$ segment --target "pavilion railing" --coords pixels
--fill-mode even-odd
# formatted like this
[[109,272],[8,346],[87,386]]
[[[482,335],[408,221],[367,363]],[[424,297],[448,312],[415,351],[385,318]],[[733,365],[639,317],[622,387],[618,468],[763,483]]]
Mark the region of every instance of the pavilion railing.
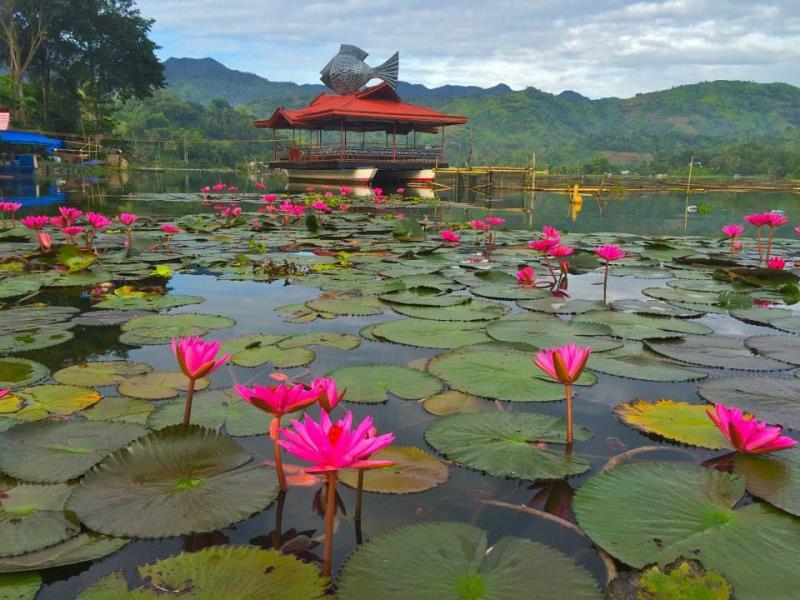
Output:
[[366,160],[408,162],[436,162],[441,156],[441,150],[440,146],[410,147],[401,146],[391,147],[368,145],[349,145],[345,147],[340,145],[303,146],[291,145],[275,145],[273,159],[277,161],[300,162],[327,161],[362,161]]

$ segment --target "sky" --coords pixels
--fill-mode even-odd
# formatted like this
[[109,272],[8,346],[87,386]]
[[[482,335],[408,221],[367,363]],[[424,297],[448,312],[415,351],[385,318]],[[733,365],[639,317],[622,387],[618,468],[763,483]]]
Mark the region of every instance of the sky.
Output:
[[375,67],[396,51],[400,51],[400,79],[433,87],[446,84],[490,86],[503,82],[515,89],[533,87],[555,93],[569,89],[593,98],[612,96],[624,97],[700,81],[729,79],[800,84],[800,0],[664,0],[642,1],[610,0],[341,0],[325,2],[310,0],[137,0],[142,15],[156,20],[151,37],[161,46],[160,57],[211,57],[231,68],[255,73],[274,81],[319,83],[319,71],[344,43],[355,44],[371,54],[365,61]]

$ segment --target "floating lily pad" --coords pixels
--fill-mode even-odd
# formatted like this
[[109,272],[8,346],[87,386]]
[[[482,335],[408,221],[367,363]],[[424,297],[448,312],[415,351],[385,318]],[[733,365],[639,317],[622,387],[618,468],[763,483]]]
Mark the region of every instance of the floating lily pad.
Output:
[[129,543],[129,540],[114,538],[87,533],[83,533],[67,540],[44,549],[13,557],[0,558],[0,573],[10,573],[52,568],[86,562],[98,559],[117,551]]
[[549,600],[559,598],[600,600],[601,595],[591,575],[558,551],[527,539],[508,537],[502,539],[490,547],[486,533],[475,527],[464,523],[435,522],[405,526],[376,538],[358,548],[345,563],[337,588],[337,595],[340,600],[373,600],[378,589],[381,600],[408,600],[410,590],[415,600],[473,599],[512,600]]
[[270,363],[276,368],[289,368],[301,366],[311,363],[315,359],[316,355],[314,351],[304,347],[298,347],[282,348],[276,345],[279,341],[291,339],[285,335],[279,334],[253,334],[228,341],[223,345],[222,352],[232,352],[231,362],[237,366],[248,367],[255,367]]
[[201,427],[180,425],[166,428],[139,439],[107,457],[84,477],[69,499],[67,508],[75,512],[83,523],[93,530],[115,536],[157,538],[211,531],[230,525],[266,508],[277,497],[277,488],[273,472],[257,463],[230,438]]
[[[497,476],[533,480],[558,479],[586,472],[591,464],[576,455],[565,451],[566,424],[564,419],[532,413],[513,413],[496,411],[467,414],[458,414],[442,417],[431,423],[425,431],[425,439],[434,448],[448,459],[470,468]],[[591,437],[590,430],[576,426],[574,435],[576,440],[585,440]]]
[[42,349],[61,344],[73,339],[74,333],[64,328],[54,327],[43,327],[35,330],[23,331],[11,334],[0,334],[0,355],[12,354]]
[[[305,563],[290,554],[283,554],[276,551],[244,546],[217,546],[190,553],[184,553],[141,566],[137,570],[144,586],[130,590],[122,573],[113,573],[83,590],[77,600],[107,600],[111,598],[134,598],[140,600],[163,598],[165,594],[187,598],[229,598],[239,600],[321,600],[325,598],[329,582],[314,565]],[[230,577],[235,572],[238,576]]]
[[623,299],[614,301],[610,304],[614,310],[621,312],[631,312],[639,314],[654,316],[667,316],[681,318],[695,318],[703,315],[705,311],[701,311],[682,309],[667,303],[654,300],[647,301],[636,299]]
[[90,327],[108,327],[121,325],[136,317],[149,315],[149,311],[132,311],[110,310],[98,310],[96,311],[89,311],[82,314],[72,320],[72,324]]
[[523,300],[516,303],[521,307],[528,310],[553,314],[579,314],[596,310],[606,310],[607,308],[604,303],[600,301],[589,300],[558,298],[552,296],[534,300]]
[[800,336],[770,335],[764,335],[762,336],[751,336],[745,340],[745,345],[749,348],[756,351],[761,355],[793,365],[800,365]]
[[93,387],[98,387],[116,385],[129,377],[143,375],[152,371],[152,367],[144,363],[137,363],[126,361],[104,361],[100,362],[84,363],[65,368],[54,373],[53,377],[59,383],[67,385],[79,385]]
[[670,382],[680,382],[706,378],[706,373],[686,368],[681,365],[665,359],[642,348],[640,344],[629,344],[623,349],[606,353],[591,355],[591,370],[626,378],[649,381]]
[[30,421],[44,419],[51,415],[64,416],[70,415],[87,408],[99,401],[101,397],[99,393],[89,388],[66,385],[43,384],[19,389],[14,393],[24,400],[24,405],[19,411],[13,414],[14,418]]
[[800,379],[784,379],[761,377],[733,377],[706,381],[700,384],[698,391],[703,398],[712,403],[723,403],[749,413],[766,422],[800,430]]
[[505,284],[500,283],[496,284],[492,284],[478,285],[469,289],[476,296],[493,299],[504,300],[515,300],[519,301],[545,298],[551,295],[549,291],[531,287],[524,287],[518,284],[512,283]]
[[326,296],[306,302],[306,307],[318,312],[336,315],[342,315],[363,316],[381,314],[384,310],[384,306],[376,296],[357,296],[353,297],[339,296]]
[[418,400],[442,391],[442,382],[428,373],[405,367],[394,365],[358,365],[360,366],[344,367],[333,371],[325,376],[335,379],[339,387],[347,390],[345,401],[360,403],[379,403],[388,400],[390,394],[406,400]]
[[167,295],[146,295],[142,297],[132,296],[113,296],[94,305],[95,309],[108,309],[128,311],[131,310],[144,310],[155,311],[195,304],[199,304],[203,302],[204,298],[197,296]]
[[735,318],[746,322],[764,325],[768,325],[770,320],[789,317],[793,314],[791,310],[778,308],[751,307],[750,308],[730,310],[730,314]]
[[488,321],[502,316],[510,310],[504,305],[481,300],[473,300],[467,303],[448,307],[434,307],[396,304],[392,304],[392,309],[399,314],[415,318],[442,321]]
[[729,337],[707,335],[709,336],[687,336],[681,339],[665,341],[653,340],[645,340],[645,345],[651,350],[657,353],[682,362],[709,367],[724,368],[757,371],[766,371],[779,370],[788,368],[786,364],[767,358],[757,356],[745,347],[742,339]]
[[574,318],[574,322],[579,322],[603,324],[611,328],[611,335],[622,338],[634,340],[676,338],[686,334],[703,335],[712,334],[713,330],[707,326],[684,319],[680,319],[669,317],[659,317],[628,313],[604,311],[580,314]]
[[745,477],[748,492],[787,512],[800,517],[800,450],[796,449],[778,452],[772,454],[752,455],[737,453],[734,460],[735,472]]
[[448,391],[425,398],[422,404],[426,411],[437,416],[442,416],[451,414],[477,412],[487,409],[490,405],[484,401],[465,393],[454,390]]
[[351,334],[332,332],[315,332],[290,336],[283,339],[277,345],[283,349],[291,349],[315,345],[326,346],[342,350],[350,350],[356,348],[360,343],[360,338]]
[[[533,364],[534,354],[508,350],[465,350],[449,352],[433,358],[429,364],[429,371],[449,384],[454,389],[478,396],[499,400],[529,402],[561,400],[565,398],[564,386],[553,382]],[[596,381],[596,377],[585,371],[576,384],[581,385],[591,385]]]
[[[444,483],[448,477],[448,467],[434,456],[416,447],[410,446],[390,446],[374,454],[369,458],[377,460],[388,460],[396,462],[393,466],[377,469],[365,470],[363,489],[368,492],[399,494],[421,492],[435,487]],[[357,488],[358,470],[352,469],[339,470],[339,477],[344,484],[354,488]]]
[[485,342],[491,339],[485,332],[486,322],[478,321],[436,321],[420,319],[402,319],[378,324],[370,331],[373,336],[395,343],[426,348],[433,348],[448,349]]
[[38,573],[21,573],[19,574],[12,574],[0,575],[0,599],[5,600],[33,600],[42,584],[42,580]]
[[426,293],[410,290],[404,290],[402,291],[381,295],[379,299],[394,304],[399,304],[416,306],[439,307],[449,307],[464,304],[470,302],[470,296],[441,295],[437,289],[435,293]]
[[45,366],[39,363],[25,359],[19,358],[4,358],[0,360],[0,388],[14,388],[27,385],[38,382],[49,375],[49,369]]
[[29,295],[37,291],[47,284],[58,278],[58,274],[53,272],[47,272],[39,274],[30,274],[20,275],[4,278],[0,284],[0,299],[6,299]]
[[[139,399],[158,400],[173,398],[188,389],[188,379],[181,372],[152,372],[144,375],[127,378],[121,381],[118,386],[118,390],[121,395]],[[202,378],[195,381],[195,390],[205,389],[210,383],[207,379]]]
[[0,470],[19,480],[40,483],[53,483],[64,482],[80,476],[110,453],[146,433],[146,429],[138,425],[128,423],[39,421],[20,425],[0,434]]
[[156,407],[146,400],[116,396],[105,397],[91,408],[83,413],[83,416],[90,421],[116,421],[144,425],[147,421],[147,417]]
[[800,318],[796,316],[789,317],[775,318],[770,320],[768,324],[780,330],[795,334],[800,334]]
[[800,520],[763,503],[753,503],[734,510],[744,492],[745,480],[719,471],[686,464],[653,462],[622,465],[588,480],[576,492],[573,507],[579,524],[596,544],[626,564],[640,568],[652,563],[664,565],[682,556],[700,557],[706,568],[721,572],[733,585],[739,600],[761,600],[766,588],[771,598],[790,598],[796,595],[800,580],[795,553],[791,549],[800,546]]
[[[266,434],[269,425],[270,416],[241,399],[230,390],[212,390],[195,394],[191,419],[193,424],[217,430],[224,426],[228,435],[243,436]],[[152,429],[161,429],[168,426],[182,423],[184,408],[184,399],[178,398],[158,407],[149,417],[148,424]]]
[[63,510],[64,502],[69,491],[68,487],[63,485],[49,486],[19,485],[5,491],[0,513],[0,558],[12,557],[43,549],[80,534],[80,525]]
[[661,399],[654,402],[639,400],[620,404],[614,409],[615,414],[625,423],[641,431],[685,444],[711,449],[730,448],[729,444],[718,428],[706,414],[707,405],[678,402],[668,399]]
[[123,343],[133,345],[161,344],[169,342],[172,338],[190,336],[202,336],[213,330],[228,328],[235,325],[235,321],[227,317],[208,314],[192,313],[180,313],[178,314],[153,315],[138,317],[129,321],[122,326],[123,333],[119,340]]
[[651,297],[670,302],[676,302],[698,304],[715,304],[719,297],[719,292],[713,292],[693,291],[684,289],[666,288],[644,288],[641,293]]

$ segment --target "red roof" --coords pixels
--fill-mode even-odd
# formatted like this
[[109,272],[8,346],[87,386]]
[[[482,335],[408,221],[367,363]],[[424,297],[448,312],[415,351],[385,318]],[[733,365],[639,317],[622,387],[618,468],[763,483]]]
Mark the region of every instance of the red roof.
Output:
[[386,130],[391,131],[396,127],[399,133],[410,129],[431,130],[438,126],[464,124],[469,120],[465,117],[445,114],[430,108],[414,104],[403,102],[394,90],[386,82],[348,95],[338,95],[322,93],[305,108],[289,110],[282,107],[277,109],[269,119],[255,120],[254,125],[259,128],[286,129],[340,129],[344,120],[348,129]]

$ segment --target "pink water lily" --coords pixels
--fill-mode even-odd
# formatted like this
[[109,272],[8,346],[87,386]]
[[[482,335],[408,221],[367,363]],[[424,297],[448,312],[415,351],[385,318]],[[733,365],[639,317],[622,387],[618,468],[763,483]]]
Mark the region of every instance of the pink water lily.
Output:
[[312,203],[312,208],[317,211],[324,213],[328,213],[332,212],[332,208],[323,201],[319,200]]
[[317,401],[324,410],[329,413],[333,410],[340,401],[344,398],[346,392],[345,388],[339,392],[335,379],[329,378],[315,378],[311,384],[311,388],[318,393]]
[[32,216],[27,216],[21,219],[20,222],[23,226],[34,231],[38,231],[43,229],[50,224],[50,217],[43,215],[30,215]]
[[216,370],[231,358],[230,352],[218,358],[219,351],[222,343],[220,341],[208,342],[199,337],[184,337],[171,340],[172,350],[182,372],[189,380],[185,406],[183,424],[187,426],[190,422],[193,396],[196,381]]
[[552,247],[547,251],[547,255],[557,258],[559,261],[561,272],[561,276],[565,277],[567,273],[569,264],[566,258],[574,253],[574,249],[560,244]]
[[790,437],[782,435],[782,428],[778,426],[771,426],[749,415],[745,416],[739,409],[728,407],[720,403],[715,403],[713,409],[709,407],[706,411],[709,417],[720,430],[727,440],[737,451],[747,454],[758,454],[774,452],[795,447],[798,442]]
[[766,224],[770,228],[765,255],[768,259],[771,254],[772,244],[774,236],[774,229],[788,223],[788,217],[778,212],[771,211],[762,214]]
[[786,261],[779,257],[772,257],[767,260],[767,265],[768,269],[777,270],[783,270],[786,265]]
[[603,302],[607,302],[607,290],[609,271],[609,266],[611,261],[615,261],[624,258],[626,254],[619,246],[611,244],[601,246],[595,249],[594,252],[597,257],[605,260],[605,264],[603,288]]
[[759,256],[759,261],[761,261],[763,256],[761,238],[761,228],[766,225],[769,219],[766,213],[756,213],[748,215],[743,218],[746,222],[756,227],[757,241],[757,248]]
[[456,244],[460,242],[460,236],[451,230],[443,230],[441,233],[441,239],[447,243]]
[[204,194],[208,194],[211,193],[211,188],[208,186],[203,186],[205,187],[201,188],[200,192]]
[[41,251],[46,253],[50,251],[52,247],[52,238],[50,234],[46,232],[42,231],[37,231],[37,240]]
[[238,192],[239,190],[238,186],[232,185],[228,187],[228,191],[232,193]]
[[255,185],[255,189],[258,191],[262,191],[266,189],[266,185],[260,182],[256,182]]
[[227,189],[227,185],[222,183],[219,183],[212,186],[212,190],[215,192],[221,192]]
[[266,203],[270,203],[274,202],[278,199],[278,195],[273,193],[274,194],[265,194],[262,198],[262,200]]
[[68,239],[71,244],[75,245],[77,236],[81,235],[84,231],[84,228],[80,226],[72,226],[61,228],[61,233]]
[[106,228],[111,225],[112,221],[108,218],[98,213],[90,212],[86,212],[86,218],[92,228],[96,230],[101,230]]
[[566,438],[569,445],[573,440],[573,422],[572,385],[580,376],[588,361],[591,351],[591,347],[578,347],[572,344],[568,344],[562,347],[545,349],[537,353],[534,361],[537,366],[549,376],[565,385],[567,408],[567,433]]
[[484,219],[489,225],[496,226],[500,226],[504,224],[505,224],[506,220],[504,218],[500,217],[487,217]]
[[724,234],[729,238],[735,238],[743,234],[744,230],[744,226],[737,224],[730,224],[722,227],[721,229]]
[[482,231],[486,231],[490,228],[489,224],[484,221],[480,220],[470,220],[468,223],[471,229],[476,230]]
[[134,224],[138,221],[139,217],[138,215],[131,213],[120,213],[117,218],[126,228],[127,242],[127,246],[130,248],[132,244],[132,229]]
[[181,231],[180,228],[171,224],[165,223],[160,225],[160,229],[168,236],[164,244],[165,247],[171,247],[172,237]]
[[63,206],[59,207],[59,211],[64,220],[65,226],[69,226],[73,225],[78,218],[83,215],[82,211],[73,207]]
[[0,398],[2,398],[7,395],[11,393],[11,389],[9,388],[2,388],[4,389],[0,389]]
[[525,287],[533,287],[536,281],[535,274],[533,270],[530,266],[527,266],[517,271],[515,275],[518,283]]

